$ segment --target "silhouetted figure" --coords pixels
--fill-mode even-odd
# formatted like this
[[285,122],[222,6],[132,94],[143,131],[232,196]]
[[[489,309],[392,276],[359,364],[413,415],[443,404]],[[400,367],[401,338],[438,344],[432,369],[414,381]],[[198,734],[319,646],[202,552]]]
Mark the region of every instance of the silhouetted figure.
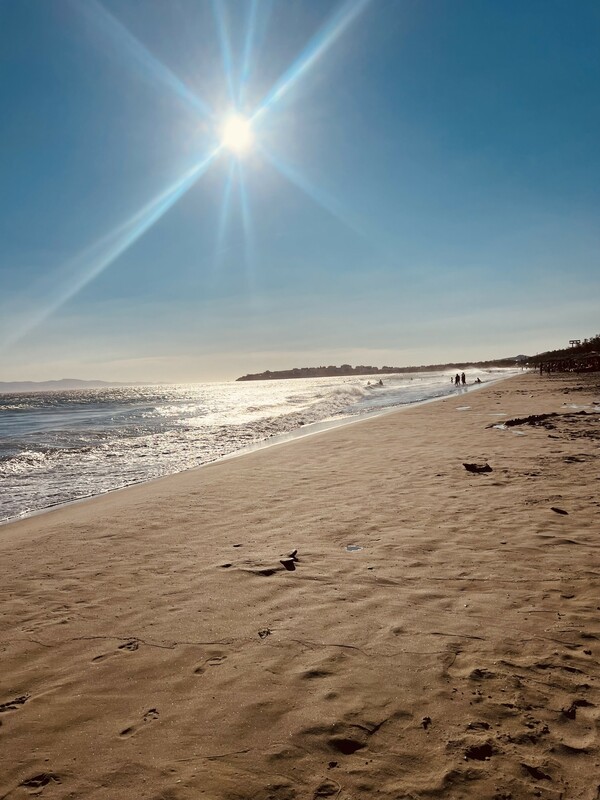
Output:
[[458,386],[460,385],[460,375],[457,373],[456,373],[454,381],[455,385]]
[[462,372],[461,377],[461,381],[462,385],[465,385],[466,383],[466,377],[464,372]]
[[481,384],[481,380],[478,376],[475,381],[476,384]]
[[383,386],[383,381],[380,379],[378,384],[379,386]]

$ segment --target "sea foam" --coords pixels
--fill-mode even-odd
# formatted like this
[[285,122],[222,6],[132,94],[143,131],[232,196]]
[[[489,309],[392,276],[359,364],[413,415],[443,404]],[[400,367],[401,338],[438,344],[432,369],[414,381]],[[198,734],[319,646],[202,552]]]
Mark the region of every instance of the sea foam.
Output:
[[[382,375],[382,387],[378,383],[380,376],[300,379],[247,382],[112,388],[0,395],[0,522],[62,503],[113,490],[130,484],[200,466],[248,447],[317,423],[359,418],[363,415],[456,393],[448,372]],[[512,373],[506,370],[480,371],[470,372],[469,379],[479,376],[484,383]]]

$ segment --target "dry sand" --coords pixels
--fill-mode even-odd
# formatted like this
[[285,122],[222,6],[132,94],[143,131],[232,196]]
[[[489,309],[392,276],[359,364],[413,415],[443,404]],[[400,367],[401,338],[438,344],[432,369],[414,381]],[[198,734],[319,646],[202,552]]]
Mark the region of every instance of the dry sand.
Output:
[[[490,388],[370,420],[64,508],[0,528],[2,610],[0,626],[0,798],[145,798],[179,800],[204,797],[291,800],[295,798],[553,798],[595,800],[600,797],[599,678],[598,444],[600,387],[598,379],[525,375]],[[551,411],[561,416],[500,430],[489,424]],[[462,462],[490,463],[493,472],[471,475]],[[294,571],[286,571],[279,558],[298,549]]]

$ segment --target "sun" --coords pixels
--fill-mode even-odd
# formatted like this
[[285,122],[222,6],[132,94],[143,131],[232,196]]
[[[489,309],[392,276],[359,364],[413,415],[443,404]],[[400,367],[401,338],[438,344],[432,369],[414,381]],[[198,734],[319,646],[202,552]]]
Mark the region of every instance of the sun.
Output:
[[225,121],[222,127],[221,134],[221,145],[233,152],[236,156],[241,156],[249,150],[253,142],[253,134],[250,120],[238,114],[231,114]]

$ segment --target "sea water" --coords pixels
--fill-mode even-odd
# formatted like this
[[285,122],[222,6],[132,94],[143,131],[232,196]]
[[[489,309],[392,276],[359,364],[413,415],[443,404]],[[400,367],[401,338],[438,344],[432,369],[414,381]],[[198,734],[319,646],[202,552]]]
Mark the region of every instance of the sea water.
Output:
[[[458,393],[450,382],[451,372],[175,385],[139,386],[45,392],[0,394],[0,522],[60,504],[206,464],[227,455],[301,431],[310,431],[314,423],[336,423],[376,412]],[[510,370],[469,370],[469,384],[477,377],[485,384],[514,373]],[[376,385],[381,376],[384,386]]]

